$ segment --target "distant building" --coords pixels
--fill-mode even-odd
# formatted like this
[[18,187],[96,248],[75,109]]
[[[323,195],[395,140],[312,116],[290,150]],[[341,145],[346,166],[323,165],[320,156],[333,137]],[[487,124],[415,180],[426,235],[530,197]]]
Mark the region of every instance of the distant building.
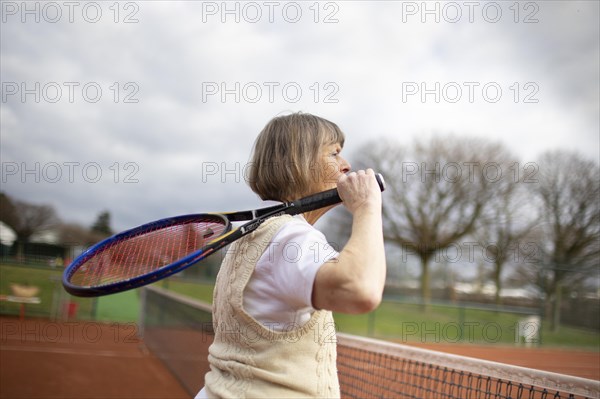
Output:
[[4,223],[0,221],[0,257],[5,259],[9,258],[13,261],[22,262],[22,261],[48,264],[52,266],[62,266],[64,258],[69,255],[69,252],[74,252],[71,248],[60,243],[58,231],[52,230],[36,233],[32,235],[29,241],[25,243],[18,243],[17,239],[17,235],[14,230]]
[[10,250],[17,238],[16,233],[7,225],[3,222],[0,221],[0,256],[7,256]]

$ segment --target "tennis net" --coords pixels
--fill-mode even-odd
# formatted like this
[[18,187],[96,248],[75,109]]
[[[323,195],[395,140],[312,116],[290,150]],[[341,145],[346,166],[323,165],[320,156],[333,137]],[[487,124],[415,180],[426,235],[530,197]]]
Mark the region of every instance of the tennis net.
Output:
[[[337,363],[342,398],[467,398],[478,399],[483,398],[508,399],[527,398],[531,399],[560,398],[600,398],[600,382],[586,379],[443,353],[378,340],[337,333],[338,356]],[[204,375],[209,369],[207,359],[208,349],[213,337],[210,305],[196,301],[172,292],[153,286],[142,289],[141,329],[146,346],[159,357],[193,397],[203,385]]]

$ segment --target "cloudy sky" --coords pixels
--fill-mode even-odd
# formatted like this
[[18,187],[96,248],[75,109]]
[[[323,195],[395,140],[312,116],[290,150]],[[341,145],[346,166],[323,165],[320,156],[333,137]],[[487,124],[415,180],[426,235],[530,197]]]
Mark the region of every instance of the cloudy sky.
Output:
[[591,159],[599,159],[599,6],[597,1],[468,2],[352,1],[320,2],[201,2],[197,1],[67,2],[1,2],[1,73],[2,88],[1,125],[2,190],[13,197],[35,203],[53,204],[62,220],[90,225],[101,210],[110,210],[116,230],[175,214],[244,209],[261,205],[244,182],[243,175],[254,138],[272,116],[291,111],[313,112],[338,123],[347,135],[346,154],[351,160],[353,151],[372,137],[392,137],[403,143],[432,134],[478,135],[503,142],[526,164],[548,149],[572,149]]

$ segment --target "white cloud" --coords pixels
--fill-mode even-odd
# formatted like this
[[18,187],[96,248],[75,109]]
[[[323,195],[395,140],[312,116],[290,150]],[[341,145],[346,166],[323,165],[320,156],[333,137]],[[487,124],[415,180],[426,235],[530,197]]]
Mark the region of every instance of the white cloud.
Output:
[[[346,132],[348,153],[373,136],[391,136],[408,143],[413,137],[434,132],[479,135],[506,142],[526,163],[549,148],[571,148],[597,160],[599,155],[598,74],[599,65],[598,2],[535,2],[537,23],[525,24],[521,20],[535,9],[520,9],[520,22],[515,24],[512,2],[500,2],[503,17],[496,24],[485,21],[480,11],[486,3],[480,3],[470,23],[465,7],[460,23],[434,22],[433,17],[403,13],[413,2],[358,2],[319,3],[319,23],[315,23],[314,3],[302,3],[302,20],[291,24],[282,16],[283,2],[273,12],[274,23],[268,21],[268,8],[261,2],[261,22],[233,21],[234,16],[201,14],[208,3],[220,6],[222,2],[134,2],[138,9],[120,4],[119,24],[110,3],[101,3],[103,14],[99,23],[88,23],[76,12],[74,22],[21,22],[20,15],[10,16],[2,24],[2,56],[0,63],[3,83],[26,84],[30,90],[37,81],[41,86],[41,102],[33,102],[33,94],[8,96],[3,87],[1,132],[4,191],[19,198],[54,204],[63,218],[90,224],[101,209],[111,209],[117,229],[177,213],[251,208],[260,204],[243,182],[229,171],[243,168],[255,137],[270,117],[288,111],[312,112],[337,122]],[[62,165],[65,176],[69,165],[99,164],[103,173],[101,181],[89,182],[81,173],[71,181],[35,181],[32,174],[7,174],[5,166],[34,169],[37,162],[42,167],[55,163]],[[463,89],[461,101],[452,103],[443,98],[437,104],[430,93],[423,104],[418,93],[403,100],[403,84],[412,82],[429,88],[455,82]],[[491,82],[502,88],[502,97],[497,103],[486,101],[480,88]],[[239,103],[233,93],[209,95],[203,91],[207,86],[230,89],[240,86]],[[100,86],[103,94],[97,103],[85,98],[84,85]],[[52,84],[43,92],[44,85],[55,82],[63,89],[61,100],[51,104]],[[128,164],[137,166],[137,183],[124,183]],[[477,82],[474,102],[468,102],[468,82]],[[218,174],[203,175],[201,167],[217,164]],[[294,103],[294,91],[283,92],[286,83],[292,90],[300,86],[301,94]],[[539,102],[531,104],[522,102],[527,93]],[[64,82],[73,82],[73,102],[68,101],[70,87]],[[139,19],[137,23],[121,23],[126,16]],[[245,7],[243,2],[228,2],[228,7]],[[327,14],[338,23],[322,23]],[[519,102],[514,102],[517,81]],[[138,103],[124,103],[127,96]]]

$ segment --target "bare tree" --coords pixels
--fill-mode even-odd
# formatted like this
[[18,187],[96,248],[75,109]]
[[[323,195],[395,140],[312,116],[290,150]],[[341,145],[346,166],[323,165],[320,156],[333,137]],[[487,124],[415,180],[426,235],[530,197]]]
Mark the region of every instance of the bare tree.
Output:
[[[494,186],[494,193],[481,216],[478,220],[474,235],[482,249],[483,257],[487,263],[493,264],[492,277],[496,289],[495,296],[495,304],[501,304],[502,274],[506,264],[510,262],[517,264],[521,262],[523,257],[522,250],[527,250],[527,246],[522,241],[535,225],[539,223],[539,214],[531,200],[527,195],[526,184],[532,184],[536,182],[535,173],[522,173],[521,166],[514,156],[509,156],[502,160],[498,167],[505,172],[505,178],[498,180]],[[531,165],[527,164],[523,169],[529,171]]]
[[546,294],[546,309],[550,309],[551,328],[555,331],[560,324],[560,311],[562,288],[566,285],[574,284],[597,273],[600,261],[600,168],[595,162],[582,159],[578,154],[564,151],[555,151],[543,154],[539,161],[539,183],[530,186],[532,193],[540,199],[543,223],[538,234],[540,238],[538,247],[539,261],[535,268],[537,275],[535,280]]
[[103,239],[106,235],[100,234],[78,224],[68,223],[64,224],[61,224],[58,229],[60,243],[69,246],[81,246],[86,247],[98,242]]
[[9,196],[2,192],[0,192],[0,221],[4,222],[7,226],[14,226],[19,224],[18,218],[19,220],[18,214],[12,199]]
[[414,254],[420,259],[421,271],[421,294],[426,307],[431,300],[430,283],[430,262],[435,254],[454,245],[460,245],[459,240],[473,232],[477,221],[493,196],[496,182],[504,178],[497,159],[505,159],[506,149],[500,145],[483,140],[451,136],[447,137],[435,137],[427,142],[417,141],[411,146],[405,147],[393,142],[368,143],[361,149],[355,166],[369,166],[383,172],[388,184],[383,210],[384,216],[384,235],[387,241],[396,244],[404,252]]

